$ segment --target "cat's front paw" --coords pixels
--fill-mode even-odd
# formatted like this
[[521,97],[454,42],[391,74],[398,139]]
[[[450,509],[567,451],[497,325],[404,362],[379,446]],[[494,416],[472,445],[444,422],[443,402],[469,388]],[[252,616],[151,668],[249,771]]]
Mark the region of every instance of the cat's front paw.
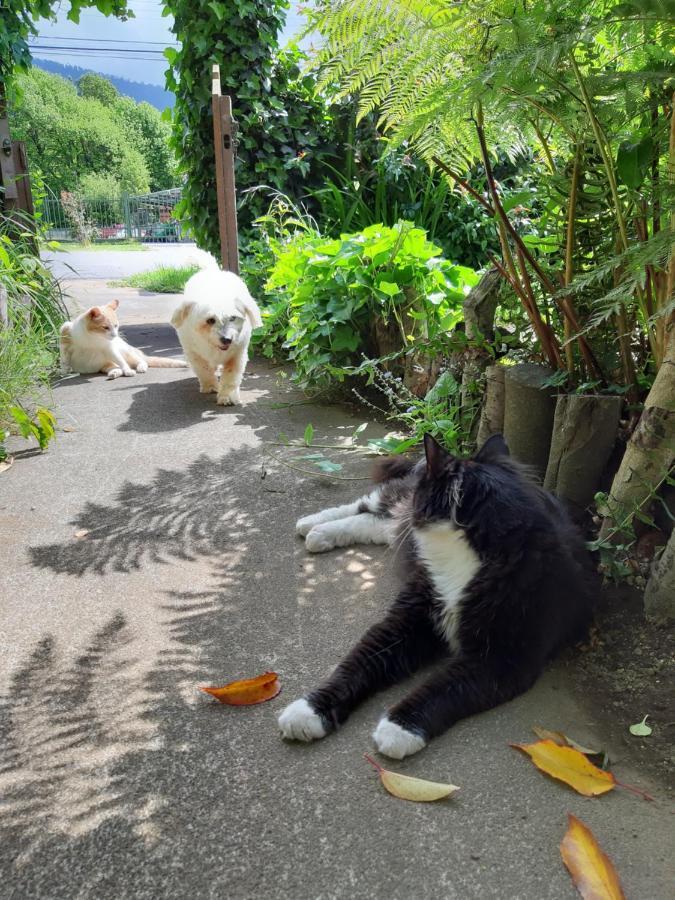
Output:
[[333,523],[330,522],[314,526],[306,536],[305,541],[307,550],[312,553],[319,553],[326,552],[335,548],[336,544]]
[[426,740],[419,735],[411,732],[384,716],[379,723],[373,735],[374,742],[379,753],[398,760],[418,752],[426,746]]
[[110,369],[107,376],[108,380],[112,380],[122,376],[124,374],[122,369],[118,367]]
[[127,368],[122,370],[122,373],[124,377],[131,377],[135,376],[136,372],[131,368]]
[[325,737],[327,731],[320,716],[315,712],[305,698],[300,698],[289,705],[282,711],[278,718],[279,728],[283,739],[310,742]]
[[144,359],[138,362],[136,368],[136,372],[140,374],[145,374],[148,370],[148,364]]

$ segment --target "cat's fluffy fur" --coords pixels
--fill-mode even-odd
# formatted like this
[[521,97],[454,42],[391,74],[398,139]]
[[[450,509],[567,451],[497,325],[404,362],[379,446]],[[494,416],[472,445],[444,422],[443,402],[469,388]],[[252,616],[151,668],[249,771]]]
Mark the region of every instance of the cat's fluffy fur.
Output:
[[253,329],[262,325],[259,309],[241,278],[232,273],[222,271],[212,266],[193,275],[186,283],[183,300],[174,313],[171,321],[176,329],[187,358],[198,377],[201,393],[217,393],[217,404],[226,405],[241,403],[239,390],[248,358],[248,347]]
[[[315,529],[341,521],[340,535],[367,533],[370,526],[387,522],[387,537],[398,518],[398,538],[406,561],[403,588],[383,620],[371,628],[323,685],[288,706],[278,718],[283,737],[306,741],[319,739],[344,722],[356,705],[372,694],[395,683],[431,661],[442,660],[442,664],[427,681],[394,706],[379,723],[373,736],[379,752],[398,759],[416,752],[463,717],[491,708],[527,690],[536,680],[548,659],[565,643],[582,636],[590,618],[596,585],[595,573],[581,536],[557,501],[529,480],[522,469],[510,459],[502,437],[493,436],[472,460],[454,458],[427,435],[424,460],[416,464],[403,461],[390,462],[379,475],[385,480],[348,515],[312,523],[301,519],[298,528],[310,537]],[[323,532],[323,539],[331,543],[337,535]]]
[[74,370],[81,374],[106,373],[109,379],[146,372],[149,367],[184,368],[188,365],[182,360],[160,357],[148,357],[141,351],[128,344],[119,334],[119,324],[116,312],[120,303],[116,299],[104,306],[94,306],[70,321],[63,324],[60,331],[60,357],[62,375]]

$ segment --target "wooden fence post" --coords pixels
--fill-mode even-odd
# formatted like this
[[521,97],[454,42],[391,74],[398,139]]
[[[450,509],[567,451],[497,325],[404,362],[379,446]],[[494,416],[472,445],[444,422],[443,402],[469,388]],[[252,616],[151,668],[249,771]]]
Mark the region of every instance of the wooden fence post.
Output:
[[231,96],[221,96],[220,72],[219,65],[214,63],[212,71],[212,101],[218,216],[222,267],[228,271],[239,274],[238,237],[234,169],[236,124],[233,119]]
[[[33,216],[34,210],[24,142],[12,141],[10,131],[4,83],[0,82],[0,185],[4,189],[0,194],[0,207],[7,215],[19,219],[21,212]],[[33,227],[31,220],[26,219],[20,222],[24,229]]]

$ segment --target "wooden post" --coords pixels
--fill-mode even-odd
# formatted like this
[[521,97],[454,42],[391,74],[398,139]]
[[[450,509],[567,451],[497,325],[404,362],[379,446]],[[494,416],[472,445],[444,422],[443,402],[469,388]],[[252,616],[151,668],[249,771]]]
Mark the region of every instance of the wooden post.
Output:
[[[0,205],[7,216],[11,216],[18,221],[23,213],[33,216],[34,210],[24,142],[12,141],[10,131],[6,98],[4,85],[0,82],[0,185],[4,189],[0,195]],[[20,224],[24,228],[33,228],[31,219],[23,219]]]
[[234,169],[236,124],[233,119],[231,96],[221,96],[220,72],[219,65],[214,63],[212,73],[212,101],[218,216],[222,267],[228,271],[239,274],[238,239]]

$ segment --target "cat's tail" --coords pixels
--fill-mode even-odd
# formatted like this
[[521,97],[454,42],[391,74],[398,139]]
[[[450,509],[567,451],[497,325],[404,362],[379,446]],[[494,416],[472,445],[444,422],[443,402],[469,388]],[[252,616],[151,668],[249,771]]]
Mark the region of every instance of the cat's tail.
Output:
[[392,456],[377,462],[373,468],[372,479],[375,483],[382,483],[394,479],[403,478],[409,474],[416,464],[416,460],[401,456]]
[[149,367],[164,368],[186,368],[189,364],[183,360],[167,357],[153,357],[145,356],[145,360]]

